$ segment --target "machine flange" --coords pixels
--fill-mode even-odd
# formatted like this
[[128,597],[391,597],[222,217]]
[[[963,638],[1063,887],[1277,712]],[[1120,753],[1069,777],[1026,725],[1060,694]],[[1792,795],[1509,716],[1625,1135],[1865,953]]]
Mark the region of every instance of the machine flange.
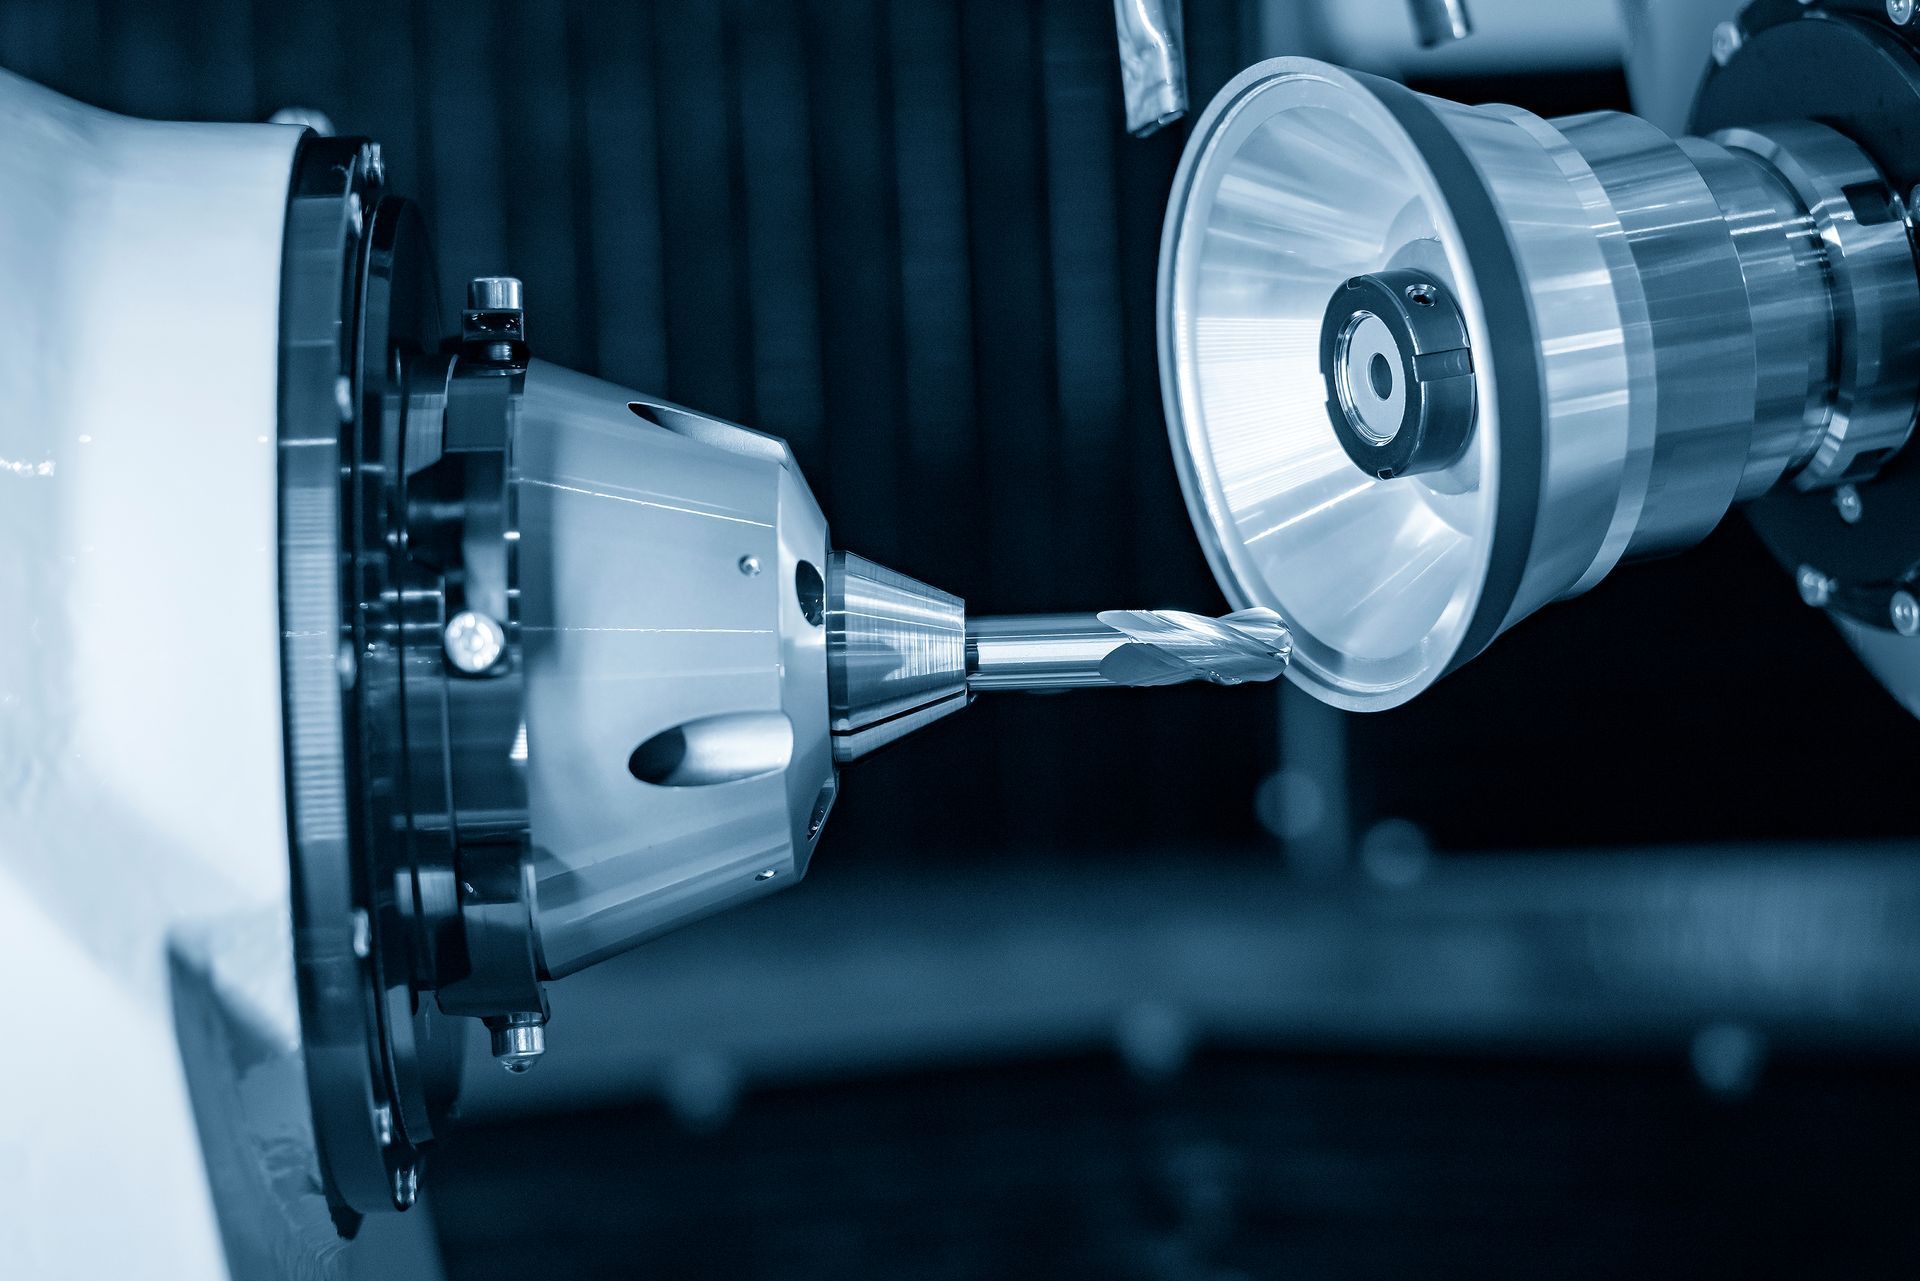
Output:
[[[1759,0],[1740,15],[1744,38],[1726,64],[1711,68],[1695,101],[1690,128],[1699,134],[1787,119],[1814,119],[1842,131],[1875,162],[1896,192],[1914,193],[1920,173],[1920,27],[1892,24],[1882,3],[1826,3],[1814,8],[1787,0]],[[1894,608],[1920,572],[1920,457],[1911,446],[1894,455],[1871,480],[1811,493],[1783,485],[1747,505],[1747,515],[1773,554],[1796,575],[1808,601],[1874,629],[1898,630]],[[1911,237],[1915,201],[1910,193],[1901,208]]]

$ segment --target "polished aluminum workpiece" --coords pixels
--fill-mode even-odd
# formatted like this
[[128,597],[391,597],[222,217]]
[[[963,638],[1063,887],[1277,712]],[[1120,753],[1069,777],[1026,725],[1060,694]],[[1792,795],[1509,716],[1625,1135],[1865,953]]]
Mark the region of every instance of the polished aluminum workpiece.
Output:
[[829,722],[835,761],[848,762],[965,706],[967,699],[964,604],[960,599],[856,555],[837,551],[830,558],[826,583],[827,661],[829,684]]
[[[1591,588],[1623,560],[1694,545],[1736,504],[1782,486],[1819,489],[1870,477],[1911,433],[1920,365],[1920,289],[1898,200],[1862,149],[1830,127],[1801,120],[1676,140],[1636,117],[1605,112],[1548,121],[1512,107],[1467,107],[1306,59],[1275,59],[1238,76],[1200,118],[1183,161],[1163,236],[1160,289],[1162,383],[1177,462],[1193,519],[1229,600],[1282,612],[1299,646],[1291,678],[1327,702],[1363,710],[1407,701],[1543,604]],[[1428,406],[1419,364],[1429,344],[1407,318],[1445,312],[1465,340],[1447,339],[1474,391],[1464,442],[1448,432],[1423,466],[1385,451]],[[1417,286],[1452,306],[1406,306]]]
[[974,691],[1164,685],[1200,680],[1226,685],[1272,680],[1283,674],[1292,648],[1289,632],[1277,614],[1262,608],[1216,618],[1174,611],[1107,611],[1096,614],[1067,614],[978,618],[967,623],[967,686]]

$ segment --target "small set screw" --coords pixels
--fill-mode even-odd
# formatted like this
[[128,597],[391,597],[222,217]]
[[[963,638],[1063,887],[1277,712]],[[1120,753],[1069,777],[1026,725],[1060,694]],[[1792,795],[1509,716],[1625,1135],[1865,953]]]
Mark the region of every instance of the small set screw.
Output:
[[506,1071],[517,1075],[530,1070],[545,1053],[546,1047],[543,1016],[536,1012],[517,1012],[507,1016],[504,1021],[490,1027],[492,1053]]
[[1811,607],[1824,608],[1831,600],[1834,583],[1832,579],[1811,566],[1802,566],[1795,577],[1802,600]]
[[1902,590],[1894,593],[1890,603],[1889,616],[1892,627],[1900,636],[1913,637],[1920,634],[1920,602],[1912,593]]
[[506,637],[501,624],[490,616],[471,610],[462,610],[450,619],[444,631],[444,650],[448,660],[459,671],[471,675],[478,675],[489,671],[500,661],[505,649]]

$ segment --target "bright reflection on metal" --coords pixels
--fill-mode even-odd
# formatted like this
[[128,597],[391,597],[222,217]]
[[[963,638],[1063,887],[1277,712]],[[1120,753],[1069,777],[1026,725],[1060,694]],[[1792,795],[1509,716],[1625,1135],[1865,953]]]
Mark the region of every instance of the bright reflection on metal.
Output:
[[[1295,631],[1294,681],[1335,706],[1369,710],[1403,703],[1542,605],[1591,588],[1625,559],[1678,551],[1703,539],[1734,505],[1785,483],[1815,489],[1872,476],[1912,431],[1920,348],[1920,299],[1898,203],[1869,156],[1831,127],[1799,120],[1676,140],[1634,116],[1600,112],[1548,121],[1512,107],[1466,107],[1305,59],[1275,59],[1237,77],[1200,119],[1177,177],[1162,244],[1159,314],[1163,393],[1188,506],[1218,579],[1235,605],[1275,608]],[[1464,359],[1473,418],[1455,414],[1442,462],[1467,430],[1459,461],[1438,470],[1400,469],[1369,453],[1426,421],[1425,377],[1403,361],[1399,292],[1359,297],[1398,271],[1459,302],[1446,350]]]
[[[1497,433],[1481,422],[1463,459],[1445,471],[1381,483],[1358,473],[1332,432],[1318,355],[1322,317],[1329,299],[1346,278],[1391,267],[1417,267],[1443,282],[1461,302],[1473,344],[1485,346],[1485,325],[1457,229],[1432,175],[1413,144],[1375,97],[1334,68],[1289,59],[1243,75],[1204,115],[1183,164],[1162,255],[1163,382],[1185,487],[1217,575],[1237,605],[1274,607],[1295,629],[1294,677],[1336,701],[1402,700],[1444,671],[1473,609],[1486,562],[1493,498],[1479,481],[1496,463]],[[1356,417],[1378,430],[1397,422],[1406,389],[1371,385],[1370,355],[1393,347],[1362,324],[1349,333]]]

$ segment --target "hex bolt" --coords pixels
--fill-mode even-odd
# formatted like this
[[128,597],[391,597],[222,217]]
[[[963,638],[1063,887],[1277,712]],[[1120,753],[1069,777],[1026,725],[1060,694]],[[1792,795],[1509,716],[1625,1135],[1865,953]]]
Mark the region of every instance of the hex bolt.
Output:
[[491,1028],[491,1049],[494,1056],[509,1073],[519,1074],[529,1071],[546,1050],[543,1016],[537,1012],[516,1012],[507,1016],[503,1024]]
[[477,311],[523,311],[523,285],[520,279],[509,276],[483,276],[471,278],[468,287],[468,308]]
[[1902,590],[1894,593],[1891,599],[1889,613],[1892,628],[1901,636],[1912,637],[1920,634],[1920,601],[1910,592]]
[[1833,501],[1837,512],[1844,523],[1851,525],[1859,522],[1863,514],[1863,502],[1857,487],[1850,483],[1839,487],[1835,492]]
[[393,1171],[393,1198],[396,1208],[403,1211],[409,1209],[417,1201],[419,1172],[417,1166],[409,1164]]
[[[1723,67],[1728,64],[1744,43],[1744,35],[1738,24],[1732,21],[1723,21],[1713,29],[1710,47],[1713,60],[1717,66]],[[1907,1],[1911,9],[1911,0]]]
[[454,615],[445,628],[443,646],[449,662],[462,673],[477,675],[490,671],[500,660],[505,650],[505,633],[500,623],[485,614],[470,610],[463,610]]
[[1831,600],[1834,584],[1832,579],[1811,566],[1801,566],[1796,577],[1800,594],[1804,602],[1811,607],[1824,608]]
[[1889,19],[1897,26],[1903,26],[1908,24],[1914,16],[1916,7],[1915,0],[1886,0],[1886,12]]

